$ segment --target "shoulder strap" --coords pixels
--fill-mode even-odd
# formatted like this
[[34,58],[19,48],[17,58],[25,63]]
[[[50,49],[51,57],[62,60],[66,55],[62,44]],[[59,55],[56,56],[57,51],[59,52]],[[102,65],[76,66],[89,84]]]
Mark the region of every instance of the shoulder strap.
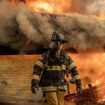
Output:
[[45,64],[47,67],[48,63],[49,53],[49,50],[46,55],[46,60]]
[[[49,53],[49,51],[48,51],[44,53],[43,56],[44,63],[45,67],[43,68],[47,67],[48,63]],[[45,69],[44,68],[44,70],[45,70]]]

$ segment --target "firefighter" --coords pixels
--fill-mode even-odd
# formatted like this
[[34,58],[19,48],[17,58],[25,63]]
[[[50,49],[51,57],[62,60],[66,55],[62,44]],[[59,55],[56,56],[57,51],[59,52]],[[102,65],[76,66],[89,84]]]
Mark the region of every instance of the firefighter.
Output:
[[67,89],[67,84],[65,79],[64,78],[65,75],[67,71],[71,74],[74,79],[75,79],[76,87],[77,92],[82,93],[82,86],[80,77],[76,68],[76,65],[71,58],[67,55],[63,49],[63,44],[67,42],[64,38],[64,36],[63,35],[58,33],[59,32],[53,32],[52,35],[51,41],[49,46],[49,50],[44,53],[40,59],[36,62],[34,66],[33,75],[31,83],[31,89],[32,93],[36,93],[36,90],[39,86],[44,93],[45,93],[45,96],[47,103],[45,104],[50,105],[64,105],[64,98],[65,92]]

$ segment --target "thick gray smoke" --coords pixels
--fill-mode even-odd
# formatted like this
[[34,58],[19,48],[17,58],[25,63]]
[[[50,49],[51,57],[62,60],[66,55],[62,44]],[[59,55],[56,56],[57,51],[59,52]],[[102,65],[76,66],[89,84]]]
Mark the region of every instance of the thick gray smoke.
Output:
[[85,51],[89,50],[92,51],[96,51],[103,50],[105,47],[105,40],[104,42],[105,36],[105,22],[104,20],[100,20],[95,17],[86,16],[82,15],[73,14],[67,15],[55,15],[39,13],[34,13],[36,12],[29,10],[23,3],[19,3],[17,6],[11,6],[11,4],[6,0],[2,0],[4,1],[0,2],[0,44],[3,45],[8,46],[14,49],[16,49],[21,53],[25,53],[29,51],[36,50],[40,48],[44,47],[49,44],[50,39],[53,31],[57,31],[65,35],[66,39],[68,39],[69,43],[67,45],[67,49],[69,49],[71,47],[79,51]]
[[105,0],[95,0],[95,2],[90,5],[88,9],[90,12],[91,13],[93,13],[100,16],[101,15],[105,15]]
[[105,14],[105,0],[72,0],[72,4],[70,10],[69,8],[69,12],[73,12],[74,14],[74,12],[82,14],[93,14],[98,16],[103,14],[104,16]]

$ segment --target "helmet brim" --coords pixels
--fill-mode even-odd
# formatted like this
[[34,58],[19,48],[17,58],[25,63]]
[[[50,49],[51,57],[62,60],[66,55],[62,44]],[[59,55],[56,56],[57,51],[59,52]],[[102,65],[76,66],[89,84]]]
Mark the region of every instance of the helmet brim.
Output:
[[68,41],[67,40],[63,40],[63,41],[60,42],[62,43],[68,43]]

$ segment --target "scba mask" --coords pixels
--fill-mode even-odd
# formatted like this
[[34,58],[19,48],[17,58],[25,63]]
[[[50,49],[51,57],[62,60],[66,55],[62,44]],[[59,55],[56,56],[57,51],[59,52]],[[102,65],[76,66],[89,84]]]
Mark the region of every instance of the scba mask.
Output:
[[49,44],[49,48],[53,51],[59,51],[61,49],[62,45],[59,41],[51,41],[50,46]]

